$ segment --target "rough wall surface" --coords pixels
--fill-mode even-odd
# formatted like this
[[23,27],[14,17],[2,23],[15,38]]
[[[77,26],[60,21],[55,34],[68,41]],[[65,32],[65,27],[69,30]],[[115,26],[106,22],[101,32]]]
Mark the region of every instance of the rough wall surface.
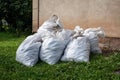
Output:
[[[91,27],[95,27],[102,26],[106,33],[106,36],[111,37],[120,37],[120,5],[120,0],[39,0],[39,16],[36,17],[37,18],[39,17],[39,26],[47,19],[53,14],[57,14],[60,18],[63,23],[65,28],[73,29],[76,25],[79,25],[85,29],[86,28]],[[35,11],[33,7],[33,24],[35,27],[35,22],[36,22],[34,17],[38,14],[36,13],[35,15]],[[37,2],[37,0],[33,0],[33,2],[36,1],[36,2],[33,6],[38,3]],[[34,31],[37,30],[37,26],[35,29],[34,27]]]

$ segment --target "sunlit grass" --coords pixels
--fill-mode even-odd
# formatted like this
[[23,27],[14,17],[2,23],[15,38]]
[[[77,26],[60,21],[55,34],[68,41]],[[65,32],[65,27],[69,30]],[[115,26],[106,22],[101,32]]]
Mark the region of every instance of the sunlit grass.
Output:
[[19,38],[12,34],[2,33],[0,33],[0,80],[120,80],[120,74],[115,74],[114,72],[115,70],[120,68],[120,52],[117,52],[106,57],[101,54],[96,54],[98,55],[92,54],[91,55],[90,62],[88,63],[83,63],[85,62],[80,63],[70,62],[60,62],[60,60],[57,64],[53,65],[49,65],[45,63],[40,61],[33,67],[27,67],[21,64],[16,61],[15,60],[16,50],[17,48],[20,44],[25,38],[26,37],[19,37]]

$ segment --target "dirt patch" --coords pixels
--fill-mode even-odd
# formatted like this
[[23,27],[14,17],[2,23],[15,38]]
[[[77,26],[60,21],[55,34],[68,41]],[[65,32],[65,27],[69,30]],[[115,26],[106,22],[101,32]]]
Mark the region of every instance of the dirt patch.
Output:
[[120,52],[120,38],[108,37],[104,37],[106,38],[101,38],[99,42],[100,44],[99,45],[102,50],[103,55],[108,56],[111,54],[118,52]]
[[113,72],[116,74],[120,74],[120,69],[118,69]]
[[118,50],[102,50],[102,54],[105,56],[108,56],[115,53],[120,53],[120,51]]
[[115,50],[120,51],[120,38],[108,37],[104,37],[106,38],[101,38],[99,42],[102,44],[102,49],[113,50]]

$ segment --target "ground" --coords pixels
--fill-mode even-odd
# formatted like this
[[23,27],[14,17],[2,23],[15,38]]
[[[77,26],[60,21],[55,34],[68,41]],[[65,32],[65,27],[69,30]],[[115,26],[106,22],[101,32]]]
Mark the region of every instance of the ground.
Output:
[[119,74],[120,66],[120,52],[114,52],[107,56],[100,54],[91,54],[90,58],[90,62],[86,63],[82,62],[78,63],[72,62],[60,62],[60,60],[57,64],[53,65],[49,65],[41,61],[40,61],[33,67],[27,67],[19,63],[15,60],[16,52],[16,50],[20,44],[25,38],[24,36],[20,37],[19,38],[12,34],[5,33],[1,33],[0,31],[0,80],[120,80],[120,72]]

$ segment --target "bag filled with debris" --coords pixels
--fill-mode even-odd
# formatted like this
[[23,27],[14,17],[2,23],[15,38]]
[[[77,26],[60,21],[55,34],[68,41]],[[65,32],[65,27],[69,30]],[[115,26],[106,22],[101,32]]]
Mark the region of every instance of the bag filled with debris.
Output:
[[53,37],[47,39],[45,39],[42,44],[40,54],[40,59],[45,62],[51,65],[52,65],[58,62],[64,50],[65,46],[63,41],[57,38]]
[[16,60],[21,63],[27,66],[34,66],[38,61],[38,55],[41,45],[41,37],[39,33],[36,33],[32,35],[27,37],[20,45],[17,50],[16,53]]
[[63,28],[63,26],[59,19],[60,18],[56,15],[51,16],[47,21],[46,21],[41,25],[37,31],[39,33],[40,33],[42,38],[45,39],[43,38],[48,37],[48,34],[51,33],[56,33],[59,29],[61,31]]
[[90,51],[93,53],[102,53],[102,51],[99,46],[99,38],[106,36],[105,35],[105,34],[102,28],[100,27],[96,28],[89,28],[85,30],[83,35],[87,37],[89,39],[90,43]]
[[73,38],[69,43],[66,48],[64,52],[64,54],[61,59],[61,61],[69,61],[82,62],[85,61],[83,62],[88,62],[89,60],[90,46],[89,41],[87,37],[83,37],[82,34],[82,30],[83,32],[82,28],[79,28],[78,26],[73,30],[76,32],[73,36]]

